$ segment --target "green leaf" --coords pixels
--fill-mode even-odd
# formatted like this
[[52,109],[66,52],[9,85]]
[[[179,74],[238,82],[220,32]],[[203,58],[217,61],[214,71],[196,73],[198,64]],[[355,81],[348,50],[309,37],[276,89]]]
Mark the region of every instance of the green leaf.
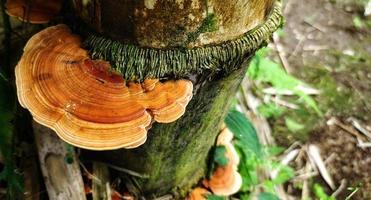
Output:
[[269,104],[261,104],[258,108],[258,110],[259,114],[260,114],[266,118],[276,118],[280,117],[283,113],[284,109],[276,104],[272,103],[267,103]]
[[362,29],[364,26],[364,24],[362,20],[359,16],[354,16],[353,19],[353,23],[354,27],[358,29]]
[[284,183],[292,178],[295,174],[294,170],[290,167],[285,165],[279,164],[278,163],[278,167],[279,171],[277,175],[274,180],[271,181],[276,185],[279,185]]
[[294,133],[303,129],[304,129],[305,126],[288,117],[285,118],[285,123],[287,127],[290,131]]
[[231,110],[226,117],[225,122],[227,126],[234,135],[235,137],[234,141],[235,147],[238,152],[240,156],[239,173],[241,174],[243,182],[240,191],[246,192],[250,191],[252,187],[258,184],[258,178],[257,167],[262,157],[262,148],[257,135],[256,131],[253,126],[245,116],[241,113],[235,110]]
[[206,195],[207,199],[208,200],[225,200],[226,198],[222,196],[214,195]]
[[239,195],[239,199],[242,200],[251,200],[252,199],[250,194],[246,193],[243,193]]
[[251,191],[252,187],[257,185],[259,184],[258,175],[257,169],[259,164],[259,159],[257,159],[256,155],[251,152],[250,154],[246,155],[244,153],[240,153],[242,152],[241,147],[236,147],[236,148],[240,155],[240,159],[239,170],[238,170],[242,178],[242,185],[240,189],[241,192],[247,192]]
[[285,148],[277,146],[268,146],[270,147],[265,147],[265,149],[267,153],[268,156],[275,156],[285,151]]
[[230,111],[225,119],[225,122],[227,126],[234,135],[236,139],[236,143],[235,141],[236,146],[239,146],[245,155],[248,155],[250,151],[251,151],[258,156],[256,157],[261,157],[261,146],[255,129],[248,119],[241,113],[239,111],[233,110],[231,111]]
[[292,76],[288,74],[283,70],[281,65],[276,63],[265,57],[266,53],[270,49],[266,48],[258,51],[254,57],[251,62],[247,73],[250,78],[254,80],[257,80],[271,84],[278,92],[288,90],[292,91],[296,95],[300,97],[306,105],[315,110],[318,115],[322,117],[322,113],[318,107],[315,101],[308,95],[300,90],[300,85],[305,85],[304,83]]
[[335,198],[331,196],[327,195],[323,187],[320,185],[316,183],[315,183],[313,187],[313,191],[316,197],[320,200],[335,200]]
[[279,198],[275,195],[271,193],[263,192],[259,194],[258,199],[259,200],[279,200]]
[[218,145],[220,146],[216,146],[214,150],[214,155],[213,159],[215,163],[219,166],[225,166],[227,165],[229,161],[227,157],[226,159],[226,147],[222,145]]

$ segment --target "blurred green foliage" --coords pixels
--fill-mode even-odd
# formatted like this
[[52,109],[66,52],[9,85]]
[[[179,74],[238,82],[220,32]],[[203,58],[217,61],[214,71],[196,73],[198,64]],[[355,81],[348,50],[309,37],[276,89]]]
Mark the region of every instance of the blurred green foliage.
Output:
[[17,106],[15,97],[15,93],[11,84],[7,80],[0,76],[0,151],[3,156],[5,165],[0,174],[0,181],[5,181],[7,184],[7,199],[13,199],[18,196],[19,192],[23,191],[23,183],[21,173],[17,172],[14,159],[14,150],[13,139],[15,128],[14,126],[15,116]]
[[326,194],[324,189],[320,184],[316,183],[313,186],[313,191],[317,199],[322,200],[334,200],[336,199],[332,196],[330,196]]
[[303,101],[306,105],[312,109],[320,116],[323,115],[314,99],[307,94],[301,90],[300,86],[305,86],[306,84],[292,76],[288,74],[283,70],[281,65],[273,61],[267,57],[267,53],[269,50],[269,48],[263,48],[257,52],[255,56],[251,62],[247,73],[249,78],[253,80],[258,81],[269,84],[275,88],[279,94],[287,90],[292,92],[299,97],[298,101]]

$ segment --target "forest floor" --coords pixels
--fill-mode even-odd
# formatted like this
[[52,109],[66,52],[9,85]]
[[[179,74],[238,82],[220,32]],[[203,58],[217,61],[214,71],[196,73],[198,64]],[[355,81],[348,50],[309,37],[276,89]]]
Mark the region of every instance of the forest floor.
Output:
[[[371,199],[371,147],[362,147],[362,141],[367,143],[367,138],[359,132],[353,124],[358,122],[360,126],[370,133],[371,126],[371,37],[370,18],[364,16],[365,3],[360,1],[338,1],[316,0],[309,1],[285,0],[284,14],[286,22],[279,39],[275,41],[281,47],[275,49],[280,52],[280,56],[276,53],[273,59],[282,63],[287,72],[311,86],[321,91],[318,95],[313,96],[324,116],[319,116],[309,109],[292,109],[285,112],[285,116],[295,120],[300,126],[293,131],[287,128],[283,118],[274,119],[269,121],[273,130],[274,137],[280,145],[288,147],[295,142],[302,144],[314,144],[319,147],[323,159],[327,159],[326,166],[337,187],[341,185],[344,189],[338,194],[338,199],[344,199],[351,192],[344,188],[351,187],[360,188],[351,199]],[[315,180],[320,182],[320,176],[316,176]]]

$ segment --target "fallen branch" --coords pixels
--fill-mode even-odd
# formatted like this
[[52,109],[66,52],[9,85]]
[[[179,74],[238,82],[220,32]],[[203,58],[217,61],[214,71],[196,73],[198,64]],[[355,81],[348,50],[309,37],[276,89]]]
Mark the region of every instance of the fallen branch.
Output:
[[[38,150],[41,170],[44,178],[44,182],[50,199],[57,200],[86,200],[85,192],[77,157],[74,152],[68,151],[66,143],[59,139],[52,130],[34,122],[33,124],[36,143]],[[67,163],[66,158],[66,154],[72,159],[72,163]]]

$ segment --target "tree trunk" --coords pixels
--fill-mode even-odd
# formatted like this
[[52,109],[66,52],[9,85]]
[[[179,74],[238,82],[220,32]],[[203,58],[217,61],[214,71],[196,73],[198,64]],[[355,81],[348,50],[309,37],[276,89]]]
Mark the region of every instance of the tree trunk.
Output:
[[[208,154],[214,143],[224,118],[233,100],[239,84],[244,76],[248,65],[248,61],[257,49],[263,45],[270,35],[277,27],[281,23],[279,13],[273,20],[269,18],[274,11],[274,0],[186,0],[168,1],[146,0],[119,0],[115,1],[101,0],[74,0],[74,5],[78,14],[90,28],[102,35],[125,44],[132,44],[140,48],[158,49],[180,51],[186,49],[197,48],[200,52],[204,47],[219,46],[227,48],[228,44],[246,36],[246,43],[253,44],[251,49],[244,51],[237,48],[237,56],[213,64],[218,68],[223,69],[227,68],[232,70],[205,70],[178,75],[192,80],[194,85],[193,98],[187,107],[187,111],[181,119],[169,124],[154,124],[148,133],[148,139],[145,144],[138,148],[129,150],[125,149],[97,152],[85,150],[82,154],[82,159],[104,162],[139,173],[140,177],[132,173],[120,175],[125,178],[127,187],[138,195],[152,198],[158,196],[170,193],[176,198],[184,197],[191,187],[203,178],[207,172]],[[99,53],[100,49],[105,49],[99,44],[87,45]],[[257,31],[250,37],[245,34],[252,30],[256,30],[267,25],[261,32]],[[116,61],[103,57],[112,63]],[[225,55],[233,54],[228,51]],[[265,24],[270,20],[272,24]]]
[[241,68],[223,79],[207,80],[201,80],[195,84],[194,97],[187,107],[187,110],[183,117],[173,123],[167,124],[156,124],[150,129],[146,143],[140,147],[135,149],[97,152],[85,152],[86,157],[94,159],[100,159],[105,162],[120,166],[142,174],[145,177],[130,177],[129,182],[129,187],[138,194],[147,196],[158,195],[162,195],[168,193],[175,193],[175,197],[179,195],[184,196],[188,190],[204,176],[207,170],[208,153],[214,144],[216,137],[220,130],[221,125],[228,110],[239,85],[246,72],[247,62],[239,63]]

